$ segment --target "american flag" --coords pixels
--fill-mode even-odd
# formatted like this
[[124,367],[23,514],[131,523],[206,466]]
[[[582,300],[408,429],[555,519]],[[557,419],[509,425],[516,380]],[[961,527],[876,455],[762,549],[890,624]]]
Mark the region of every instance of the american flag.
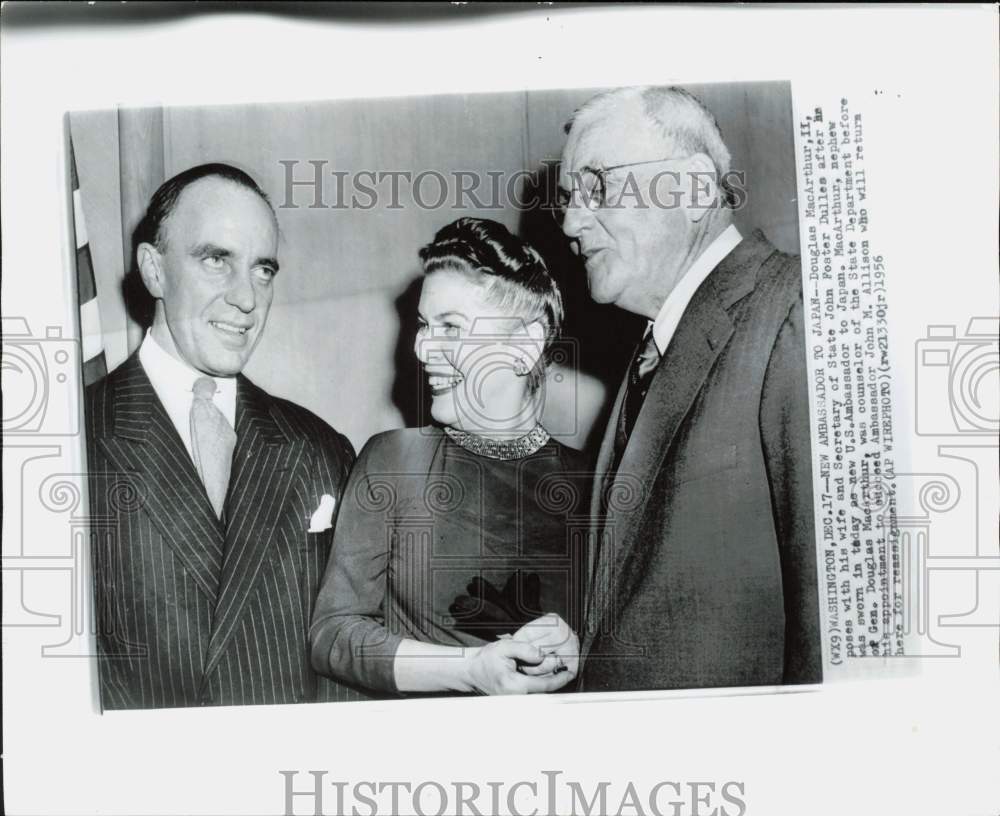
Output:
[[76,252],[76,270],[82,346],[83,380],[85,387],[107,375],[107,369],[93,267],[85,221],[73,146],[70,140],[70,157],[73,198],[72,202]]

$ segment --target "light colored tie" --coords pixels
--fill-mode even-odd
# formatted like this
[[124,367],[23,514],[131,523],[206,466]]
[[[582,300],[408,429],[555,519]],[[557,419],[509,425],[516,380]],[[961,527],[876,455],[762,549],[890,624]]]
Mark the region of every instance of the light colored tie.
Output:
[[645,338],[639,355],[638,366],[638,372],[639,379],[645,378],[658,366],[661,356],[656,344],[652,330],[650,330]]
[[222,413],[215,405],[212,398],[218,388],[211,377],[200,377],[194,384],[192,390],[194,395],[190,415],[190,424],[193,461],[205,487],[208,497],[217,516],[221,519],[229,482],[233,453],[236,442],[236,434]]

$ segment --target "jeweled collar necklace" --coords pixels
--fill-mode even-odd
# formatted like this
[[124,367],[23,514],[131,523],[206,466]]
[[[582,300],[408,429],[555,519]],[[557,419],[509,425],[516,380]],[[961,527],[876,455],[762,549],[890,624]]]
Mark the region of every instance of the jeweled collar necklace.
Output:
[[527,457],[542,448],[550,439],[549,433],[539,424],[523,436],[513,439],[499,439],[480,436],[472,433],[445,426],[444,430],[450,439],[463,448],[483,457],[501,460],[512,460]]

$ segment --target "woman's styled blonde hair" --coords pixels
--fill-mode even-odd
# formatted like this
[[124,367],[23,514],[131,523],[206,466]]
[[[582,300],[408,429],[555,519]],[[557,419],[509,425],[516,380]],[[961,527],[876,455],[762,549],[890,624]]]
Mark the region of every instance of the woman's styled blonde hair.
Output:
[[431,243],[423,247],[419,253],[425,275],[446,269],[466,275],[482,288],[485,301],[498,309],[498,316],[520,321],[524,326],[537,322],[544,328],[543,352],[530,375],[530,385],[534,392],[544,380],[546,366],[550,362],[552,345],[561,330],[564,312],[561,293],[538,252],[496,221],[466,217],[457,220],[439,230]]

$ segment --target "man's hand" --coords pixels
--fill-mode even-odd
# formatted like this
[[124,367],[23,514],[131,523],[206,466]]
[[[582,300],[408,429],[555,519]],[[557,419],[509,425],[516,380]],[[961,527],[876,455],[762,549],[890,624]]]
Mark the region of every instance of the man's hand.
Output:
[[580,649],[578,637],[564,620],[556,613],[549,613],[526,624],[514,634],[513,641],[537,647],[545,658],[539,662],[523,665],[520,670],[527,675],[539,678],[550,675],[565,678],[564,684],[575,678],[579,669],[579,657]]
[[551,665],[538,676],[532,676],[526,671],[530,668],[538,668],[545,664],[546,658],[537,646],[510,638],[504,638],[477,648],[467,659],[467,683],[476,691],[483,694],[511,694],[546,693],[558,690],[572,679],[576,672],[554,672]]

